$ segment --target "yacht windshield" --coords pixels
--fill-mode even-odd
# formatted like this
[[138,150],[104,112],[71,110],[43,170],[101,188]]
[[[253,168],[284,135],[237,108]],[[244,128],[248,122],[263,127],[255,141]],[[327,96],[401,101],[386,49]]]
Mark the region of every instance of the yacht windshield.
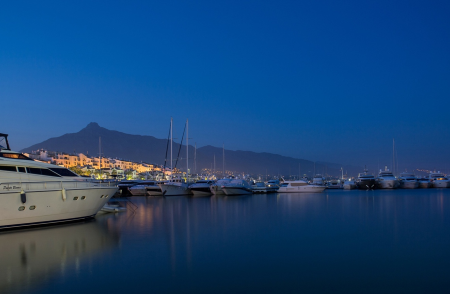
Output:
[[5,134],[1,134],[0,132],[0,150],[10,150],[9,144],[7,138],[8,135]]

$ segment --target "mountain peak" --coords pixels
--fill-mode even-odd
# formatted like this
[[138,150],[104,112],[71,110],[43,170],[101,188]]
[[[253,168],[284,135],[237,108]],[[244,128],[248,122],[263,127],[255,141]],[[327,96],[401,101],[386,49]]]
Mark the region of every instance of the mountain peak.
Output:
[[86,127],[87,128],[100,128],[99,124],[95,122],[93,122],[89,123]]

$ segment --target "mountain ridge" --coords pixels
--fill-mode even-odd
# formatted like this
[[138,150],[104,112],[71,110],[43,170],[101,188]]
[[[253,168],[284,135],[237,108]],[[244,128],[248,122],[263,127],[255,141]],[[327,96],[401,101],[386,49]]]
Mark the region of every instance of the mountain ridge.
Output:
[[[117,158],[138,162],[146,162],[160,165],[164,164],[167,144],[167,139],[160,139],[146,135],[134,135],[104,128],[95,122],[91,122],[86,127],[75,133],[69,133],[43,141],[21,150],[21,152],[29,152],[40,149],[69,153],[82,153],[93,156],[98,156],[99,150],[99,138],[101,138],[102,156]],[[324,163],[315,163],[308,160],[295,158],[267,152],[257,152],[242,150],[225,150],[225,170],[237,173],[281,175],[299,175],[299,167],[302,175],[312,176],[314,172],[323,174],[327,173],[334,176],[340,176],[340,171],[336,168],[337,164],[330,163],[328,168]],[[189,166],[190,172],[198,173],[203,169],[214,169],[220,173],[223,168],[223,149],[209,145],[197,148],[196,153],[196,161],[194,162],[195,148],[189,144]],[[186,170],[186,147],[184,144],[180,151],[180,159],[177,167],[182,170]],[[173,159],[175,163],[180,144],[173,141]]]

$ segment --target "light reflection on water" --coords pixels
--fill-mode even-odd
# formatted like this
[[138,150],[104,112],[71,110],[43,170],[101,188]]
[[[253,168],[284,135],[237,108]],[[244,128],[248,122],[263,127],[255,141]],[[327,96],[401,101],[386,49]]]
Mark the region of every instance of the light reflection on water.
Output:
[[[70,255],[56,254],[47,263],[53,264],[50,268],[65,268],[61,273],[50,269],[44,278],[34,272],[27,272],[25,268],[18,270],[21,281],[29,279],[25,293],[46,293],[50,290],[56,293],[104,292],[123,293],[153,292],[160,293],[318,293],[328,292],[349,293],[403,293],[446,292],[448,288],[450,231],[449,204],[450,190],[427,189],[429,190],[329,191],[319,194],[276,194],[232,197],[134,197],[130,199],[140,207],[133,213],[130,209],[125,213],[100,216],[95,223],[73,225],[85,229],[83,234],[70,232],[70,226],[49,229],[53,239],[69,248],[69,244],[84,242],[98,243],[98,235],[109,241],[96,246],[102,248]],[[40,230],[22,232],[25,242],[31,242]],[[2,244],[9,241],[15,233],[0,235]],[[43,261],[49,252],[37,251]],[[9,262],[20,264],[21,260],[17,258]],[[3,275],[5,268],[0,265]],[[87,228],[96,225],[94,230]]]

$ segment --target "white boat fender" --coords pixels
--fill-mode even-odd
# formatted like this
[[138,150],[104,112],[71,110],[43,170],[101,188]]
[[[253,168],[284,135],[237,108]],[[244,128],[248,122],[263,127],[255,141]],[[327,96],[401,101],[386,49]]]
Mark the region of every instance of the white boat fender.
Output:
[[21,202],[24,204],[26,203],[26,193],[22,190],[20,193]]
[[64,202],[66,199],[66,191],[64,187],[62,190],[62,198]]

